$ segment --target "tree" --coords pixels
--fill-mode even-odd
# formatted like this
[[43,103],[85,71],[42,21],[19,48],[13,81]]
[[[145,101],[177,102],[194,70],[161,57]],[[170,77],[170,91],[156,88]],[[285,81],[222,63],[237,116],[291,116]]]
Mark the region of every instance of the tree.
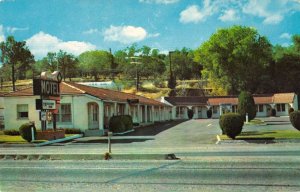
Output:
[[62,75],[65,82],[65,78],[70,78],[70,81],[72,76],[73,78],[76,74],[77,65],[78,61],[72,54],[68,54],[67,52],[60,50],[56,55],[56,57],[58,65],[59,70],[62,72]]
[[194,53],[192,50],[185,48],[181,49],[183,50],[177,50],[173,52],[171,52],[172,67],[174,74],[176,77],[176,79],[184,80],[196,78],[200,79],[200,73],[202,69],[201,63],[194,61]]
[[242,90],[248,91],[252,93],[256,92],[259,86],[266,68],[270,64],[272,53],[271,45],[267,39],[267,38],[258,34],[257,30],[250,27],[234,26],[226,29],[221,29],[211,36],[209,40],[203,43],[195,52],[195,60],[203,65],[202,75],[211,82],[222,87],[230,94],[236,94]]
[[1,42],[0,45],[1,54],[0,55],[1,62],[3,63],[3,66],[7,65],[11,66],[11,78],[13,86],[13,91],[16,91],[15,84],[16,79],[15,74],[17,70],[19,79],[22,79],[26,77],[26,70],[29,69],[34,62],[34,58],[33,56],[26,45],[26,41],[19,41],[21,42],[15,41],[15,40],[13,36],[8,36],[5,42]]
[[248,119],[249,121],[255,118],[256,114],[256,108],[255,104],[254,99],[250,92],[242,91],[239,96],[238,101],[238,111],[241,115],[245,121],[246,119],[246,114],[248,114]]
[[296,35],[292,36],[293,44],[287,47],[283,47],[279,45],[274,46],[273,49],[273,58],[272,67],[270,71],[271,82],[274,82],[274,92],[294,92],[299,95],[300,93],[299,80],[300,82],[300,35]]
[[106,75],[110,73],[110,54],[106,51],[97,50],[95,51],[88,51],[83,53],[79,55],[79,65],[83,70],[86,74],[87,73],[91,74],[94,78],[95,81],[98,81],[99,77],[99,75]]

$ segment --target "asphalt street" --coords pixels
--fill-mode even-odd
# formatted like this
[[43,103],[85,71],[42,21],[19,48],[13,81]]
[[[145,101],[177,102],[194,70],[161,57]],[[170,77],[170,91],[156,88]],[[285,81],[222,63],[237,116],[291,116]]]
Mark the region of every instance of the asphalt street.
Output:
[[300,157],[291,159],[285,158],[274,158],[269,156],[259,157],[234,157],[207,157],[200,160],[194,161],[177,160],[173,161],[68,161],[5,161],[1,162],[0,171],[0,191],[36,191],[97,191],[101,189],[101,191],[179,191],[183,190],[190,191],[255,191],[300,191]]

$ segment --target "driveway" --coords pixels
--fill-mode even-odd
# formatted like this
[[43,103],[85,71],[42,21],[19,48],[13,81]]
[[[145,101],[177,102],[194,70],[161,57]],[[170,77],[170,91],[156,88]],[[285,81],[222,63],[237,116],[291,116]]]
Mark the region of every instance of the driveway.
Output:
[[[216,135],[220,133],[220,131],[217,119],[199,119],[195,120],[190,120],[179,123],[172,127],[169,127],[169,125],[173,124],[172,122],[167,124],[155,127],[149,127],[154,130],[161,130],[161,132],[155,134],[155,140],[149,140],[145,142],[148,145],[153,145],[151,146],[159,145],[163,147],[174,146],[178,146],[182,147],[187,146],[197,146],[201,144],[212,144],[216,142]],[[137,135],[141,136],[142,135],[147,136],[148,130],[143,131],[144,128],[140,128],[135,132],[134,132],[129,135]],[[163,127],[167,127],[167,129],[163,129]]]

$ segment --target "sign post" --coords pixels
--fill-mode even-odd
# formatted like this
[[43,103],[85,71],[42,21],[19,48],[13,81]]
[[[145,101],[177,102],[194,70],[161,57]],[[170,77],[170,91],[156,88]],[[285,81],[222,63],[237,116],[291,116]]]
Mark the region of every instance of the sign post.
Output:
[[[56,105],[60,99],[60,82],[62,81],[62,77],[60,72],[56,71],[51,74],[49,74],[46,72],[42,72],[40,78],[34,79],[33,80],[33,94],[36,95],[40,95],[40,99],[36,99],[36,108],[37,110],[41,110],[40,112],[40,116],[42,131],[46,130],[47,122],[53,120],[53,129],[56,130],[56,117],[55,112],[57,112],[57,105]],[[53,97],[56,99],[51,99],[51,97]]]
[[108,132],[108,153],[111,153],[111,138],[113,135],[113,133],[112,132]]

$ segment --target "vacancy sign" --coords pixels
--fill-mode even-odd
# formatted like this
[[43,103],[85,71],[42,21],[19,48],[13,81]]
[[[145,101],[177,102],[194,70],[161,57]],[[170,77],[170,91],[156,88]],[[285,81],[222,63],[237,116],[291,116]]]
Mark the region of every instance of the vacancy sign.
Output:
[[56,101],[54,100],[48,100],[36,99],[36,109],[39,110],[52,110],[56,109]]

